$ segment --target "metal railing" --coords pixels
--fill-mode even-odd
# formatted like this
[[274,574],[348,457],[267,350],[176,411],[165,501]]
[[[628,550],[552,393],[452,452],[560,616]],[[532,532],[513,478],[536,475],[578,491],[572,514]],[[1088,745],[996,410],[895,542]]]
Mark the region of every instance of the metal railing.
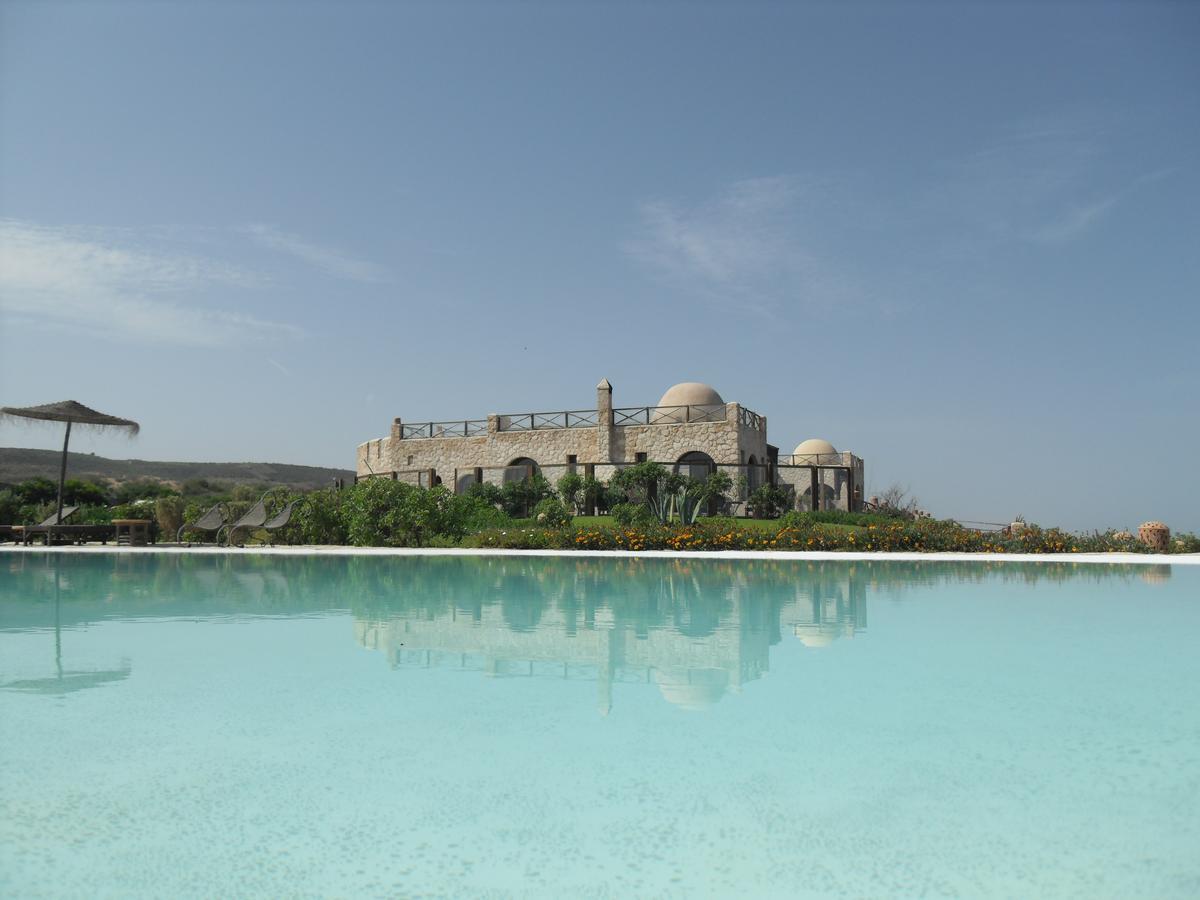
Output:
[[422,439],[468,437],[487,433],[487,419],[483,420],[467,420],[415,423],[401,423],[399,439]]
[[[722,404],[696,404],[672,406],[649,406],[613,409],[614,425],[619,427],[644,425],[718,423],[726,422],[726,406]],[[576,410],[498,415],[497,430],[501,432],[517,432],[597,427],[601,422],[598,409]],[[488,419],[412,423],[402,423],[399,427],[400,440],[469,437],[488,433]],[[740,424],[759,431],[765,430],[765,418],[745,408],[740,408]]]
[[830,467],[847,468],[854,464],[859,459],[848,453],[805,454],[799,455],[782,455],[778,457],[777,464],[781,466],[808,467]]
[[706,404],[702,405],[652,406],[614,409],[614,425],[619,427],[628,426],[668,424],[686,424],[724,422],[726,418],[726,406],[722,404]]
[[502,415],[498,417],[498,431],[509,432],[595,427],[600,423],[598,409],[584,410],[527,413]]

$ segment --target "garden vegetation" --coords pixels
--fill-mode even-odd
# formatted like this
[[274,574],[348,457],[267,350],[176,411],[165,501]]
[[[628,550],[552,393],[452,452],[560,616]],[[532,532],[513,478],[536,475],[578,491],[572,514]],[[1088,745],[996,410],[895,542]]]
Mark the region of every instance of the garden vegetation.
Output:
[[[1151,552],[1142,542],[1124,532],[1075,533],[1028,524],[1018,533],[976,531],[953,521],[914,515],[912,504],[897,504],[875,512],[785,512],[792,499],[779,487],[760,487],[748,496],[753,520],[709,514],[734,485],[728,475],[717,473],[700,482],[671,472],[657,463],[641,463],[621,470],[607,483],[575,474],[564,475],[554,486],[541,476],[500,486],[480,483],[459,496],[441,486],[425,488],[383,478],[367,479],[349,487],[297,493],[280,488],[267,491],[272,511],[295,499],[291,523],[273,535],[250,532],[245,541],[305,545],[593,550],[764,550],[1043,553]],[[182,523],[194,521],[215,503],[223,503],[228,518],[240,516],[261,496],[264,485],[185,484],[179,491],[156,482],[126,483],[115,488],[75,480],[66,482],[65,503],[82,507],[73,521],[100,524],[116,518],[151,518],[163,538],[172,539]],[[57,486],[46,479],[33,479],[0,491],[0,524],[37,522],[52,512]],[[1200,553],[1200,537],[1182,533],[1171,540],[1170,552]],[[600,510],[604,515],[580,515],[585,510]]]

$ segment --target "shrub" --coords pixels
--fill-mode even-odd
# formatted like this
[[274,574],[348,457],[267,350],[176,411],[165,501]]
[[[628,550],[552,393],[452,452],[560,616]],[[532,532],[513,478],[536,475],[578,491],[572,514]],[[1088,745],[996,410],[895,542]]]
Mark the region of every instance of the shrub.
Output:
[[94,482],[75,479],[69,479],[64,484],[64,503],[83,506],[88,505],[107,505],[109,501],[108,492],[103,486]]
[[623,502],[614,504],[611,508],[611,516],[614,522],[620,527],[646,526],[655,522],[654,515],[644,503],[631,503]]
[[44,477],[38,477],[18,483],[13,489],[14,494],[21,505],[28,505],[41,504],[57,500],[57,484]]
[[[83,505],[68,522],[72,524],[109,524],[113,519],[112,511],[106,504]],[[52,509],[46,514],[49,515]]]
[[710,473],[702,484],[702,495],[704,502],[725,497],[731,490],[734,484],[733,480],[727,472],[717,470]]
[[584,478],[573,472],[568,472],[559,479],[556,486],[560,498],[569,510],[578,513],[583,502]]
[[1172,551],[1182,553],[1200,553],[1200,537],[1192,533],[1180,533],[1173,538],[1172,545]]
[[154,503],[155,518],[160,528],[167,538],[173,540],[177,534],[179,529],[183,525],[184,503],[183,498],[178,496],[159,497]]
[[507,482],[501,490],[501,505],[505,513],[511,517],[515,518],[528,516],[540,501],[548,497],[554,496],[554,490],[546,478],[539,473],[530,478]]
[[427,540],[437,535],[457,540],[465,535],[473,516],[482,510],[477,500],[453,495],[444,487],[421,488],[401,482],[382,479],[368,479],[345,491],[344,509],[347,532],[350,543],[360,546],[424,546]]
[[783,489],[777,486],[769,484],[762,484],[748,497],[748,506],[755,518],[764,519],[776,518],[788,507],[790,500],[789,494]]
[[573,518],[564,505],[558,498],[548,497],[540,501],[534,509],[534,519],[538,526],[550,528],[564,528],[570,526]]
[[607,511],[618,501],[612,500],[613,491],[602,481],[597,479],[593,476],[584,476],[583,483],[581,490],[582,502],[585,508],[593,506],[599,510]]
[[228,493],[230,488],[227,483],[201,477],[184,481],[182,485],[182,492],[184,496],[201,496]]
[[279,535],[280,540],[287,543],[311,545],[331,544],[342,545],[349,543],[349,538],[344,501],[349,492],[330,488],[312,491],[301,496],[293,510],[291,519]]
[[465,530],[469,532],[475,532],[491,528],[501,528],[511,523],[511,519],[505,512],[483,498],[464,495],[456,499],[463,510]]
[[530,549],[541,549],[560,548],[565,546],[564,531],[541,528],[512,528],[486,531],[466,538],[460,546],[476,548]]
[[643,462],[619,469],[613,474],[608,486],[624,494],[624,499],[635,502],[644,502],[655,492],[659,484],[667,480],[668,473],[665,467],[655,462]]
[[502,491],[500,487],[494,484],[485,482],[473,484],[465,491],[464,496],[472,499],[476,499],[494,506],[499,506],[502,502]]
[[111,519],[146,519],[155,520],[155,501],[150,499],[142,499],[123,504],[119,504],[111,508]]
[[919,501],[916,497],[910,496],[908,488],[894,483],[876,498],[878,512],[897,518],[911,520],[923,514],[919,507]]
[[0,525],[4,525],[19,524],[19,512],[22,505],[13,490],[9,489],[0,491]]
[[139,480],[120,484],[115,487],[112,493],[112,503],[120,505],[143,499],[153,499],[158,497],[179,494],[173,488],[160,482],[147,480]]
[[806,527],[817,523],[857,526],[886,525],[894,521],[897,517],[878,512],[863,513],[850,511],[834,510],[802,511],[790,511],[783,514],[779,521],[780,527]]
[[230,492],[231,499],[238,501],[257,501],[269,487],[260,483],[240,483],[235,485]]

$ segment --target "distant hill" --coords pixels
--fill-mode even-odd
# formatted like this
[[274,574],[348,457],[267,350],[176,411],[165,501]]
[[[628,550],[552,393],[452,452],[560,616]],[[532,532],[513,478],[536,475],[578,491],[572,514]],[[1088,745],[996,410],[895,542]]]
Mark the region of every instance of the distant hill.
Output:
[[[275,463],[227,463],[152,461],[136,459],[116,460],[88,454],[68,453],[68,478],[114,482],[149,480],[180,485],[185,481],[199,478],[232,483],[270,483],[298,489],[309,489],[329,486],[335,478],[344,478],[349,484],[355,475],[351,470]],[[16,448],[0,448],[0,483],[16,483],[39,476],[57,480],[61,457],[60,451]]]

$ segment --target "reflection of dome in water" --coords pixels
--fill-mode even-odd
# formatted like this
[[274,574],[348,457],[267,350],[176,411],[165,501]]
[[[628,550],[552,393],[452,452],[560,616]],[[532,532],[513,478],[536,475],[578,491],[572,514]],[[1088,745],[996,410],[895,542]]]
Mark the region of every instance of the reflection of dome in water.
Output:
[[1141,579],[1148,584],[1160,584],[1169,581],[1171,574],[1170,566],[1163,565],[1161,566],[1144,566],[1140,574]]
[[822,439],[809,439],[802,442],[794,448],[793,454],[799,456],[826,454],[837,454],[838,452],[830,442]]
[[835,625],[819,625],[815,624],[805,625],[794,625],[794,635],[807,648],[815,649],[827,647],[844,633],[851,633]]
[[709,668],[699,669],[673,668],[665,670],[659,669],[654,671],[654,678],[663,697],[671,703],[684,709],[695,711],[703,710],[719,701],[725,692],[730,675],[723,669]]
[[[709,385],[695,382],[685,382],[674,385],[665,392],[658,402],[657,407],[703,406],[723,406],[724,401],[718,392]],[[682,410],[672,410],[653,413],[650,424],[661,424],[686,421]]]

